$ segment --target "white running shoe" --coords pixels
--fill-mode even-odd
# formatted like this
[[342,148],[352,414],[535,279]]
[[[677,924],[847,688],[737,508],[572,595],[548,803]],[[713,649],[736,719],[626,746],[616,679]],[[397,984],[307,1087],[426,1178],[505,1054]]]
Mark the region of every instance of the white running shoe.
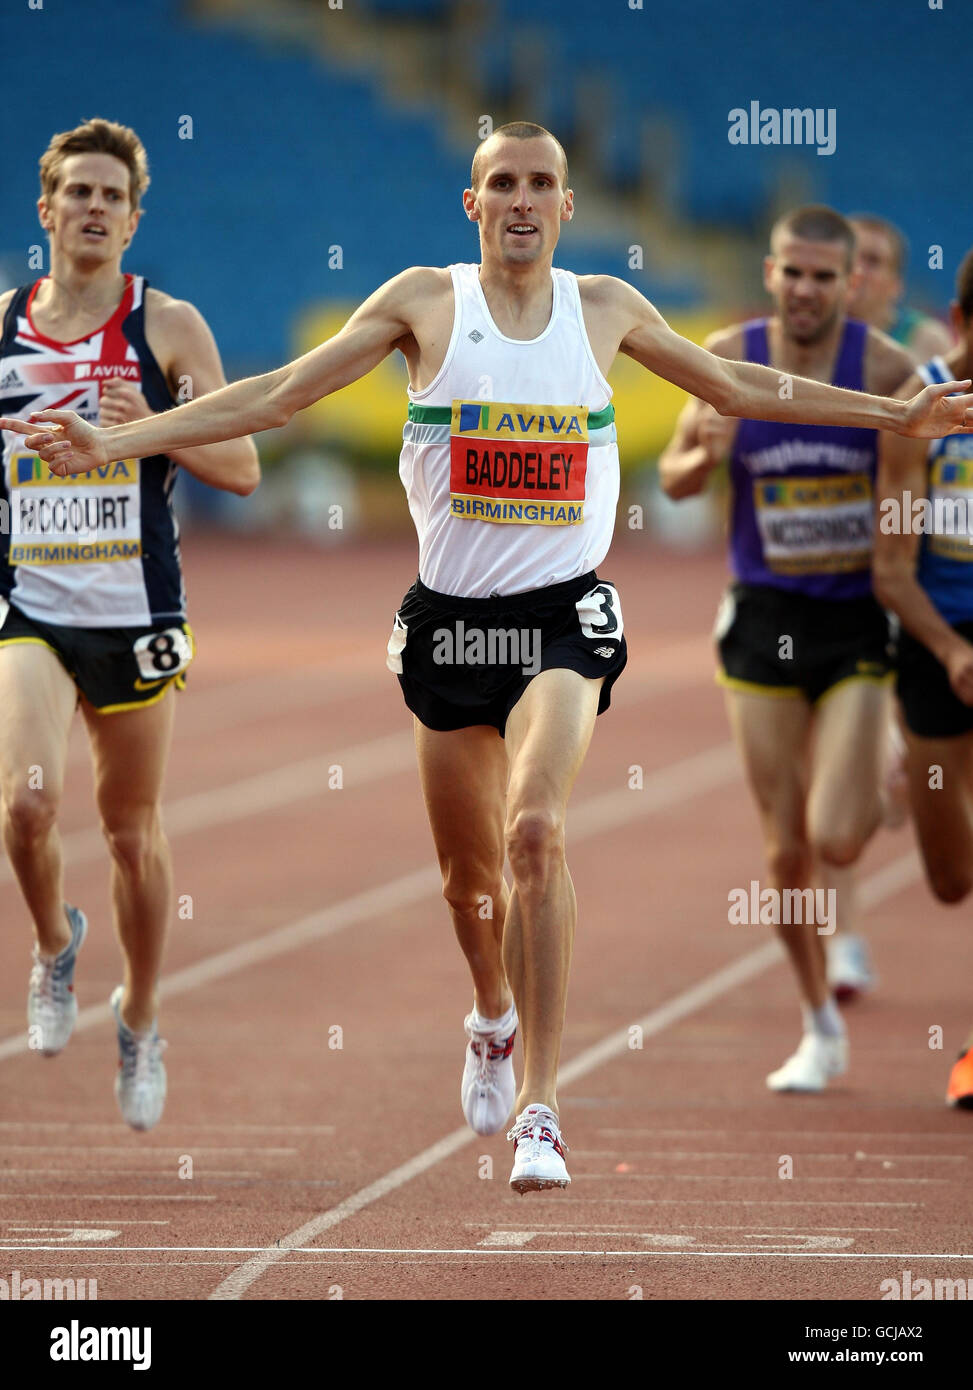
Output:
[[122,1021],[120,1012],[123,987],[118,985],[111,997],[111,1006],[117,1026],[119,1053],[119,1069],[115,1079],[115,1093],[123,1118],[135,1130],[147,1130],[156,1125],[162,1116],[167,1090],[166,1070],[162,1061],[162,1053],[168,1045],[159,1038],[154,1024],[150,1032],[136,1034]]
[[48,1057],[58,1054],[67,1044],[74,1027],[78,1011],[73,982],[77,954],[86,937],[87,919],[79,909],[65,904],[65,911],[72,933],[70,944],[55,957],[43,957],[35,944],[33,954],[34,964],[30,973],[27,1012],[30,1048]]
[[848,1043],[846,1037],[826,1037],[816,1033],[810,1032],[804,1034],[796,1052],[777,1070],[766,1076],[767,1087],[775,1091],[819,1092],[825,1089],[829,1079],[844,1074],[848,1061]]
[[514,1126],[506,1137],[515,1144],[514,1162],[509,1185],[522,1195],[529,1191],[567,1187],[571,1181],[566,1169],[564,1153],[567,1148],[560,1134],[558,1118],[546,1105],[536,1104],[526,1107],[518,1116]]
[[502,1130],[509,1117],[517,1093],[512,1056],[518,1024],[516,1009],[512,1008],[512,1022],[501,1031],[481,1031],[474,1028],[472,1012],[463,1022],[469,1040],[461,1088],[461,1102],[466,1119],[473,1131],[482,1135],[495,1134]]
[[874,988],[877,981],[872,965],[867,941],[859,935],[839,932],[829,938],[826,945],[827,967],[827,981],[839,1002],[847,1002]]

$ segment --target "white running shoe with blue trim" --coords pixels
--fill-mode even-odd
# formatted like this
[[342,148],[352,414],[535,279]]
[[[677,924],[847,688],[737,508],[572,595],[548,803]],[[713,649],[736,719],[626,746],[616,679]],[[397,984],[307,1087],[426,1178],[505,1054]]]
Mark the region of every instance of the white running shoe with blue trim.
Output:
[[65,903],[65,913],[71,929],[71,942],[55,957],[42,956],[36,944],[33,953],[34,962],[29,979],[27,1014],[29,1048],[49,1057],[57,1055],[67,1044],[76,1022],[78,1006],[74,991],[74,973],[78,953],[87,934],[87,920],[84,913]]
[[146,1033],[134,1033],[123,1021],[120,1013],[123,988],[118,985],[111,997],[111,1008],[116,1021],[119,1051],[119,1068],[115,1080],[115,1093],[123,1118],[135,1130],[147,1130],[155,1126],[162,1117],[167,1091],[167,1078],[162,1056],[167,1044],[158,1037],[155,1024]]

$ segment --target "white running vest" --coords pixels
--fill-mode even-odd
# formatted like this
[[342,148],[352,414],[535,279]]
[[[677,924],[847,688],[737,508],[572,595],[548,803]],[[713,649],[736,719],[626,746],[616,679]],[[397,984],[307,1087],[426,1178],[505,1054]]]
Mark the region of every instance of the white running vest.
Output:
[[553,301],[550,321],[541,335],[527,342],[508,338],[494,324],[481,289],[478,264],[450,265],[454,294],[454,322],[445,360],[435,380],[424,391],[410,391],[409,419],[404,428],[399,470],[419,539],[419,577],[426,586],[441,593],[474,598],[515,594],[570,580],[598,567],[612,539],[619,489],[619,468],[611,388],[596,364],[587,336],[575,274],[552,267]]

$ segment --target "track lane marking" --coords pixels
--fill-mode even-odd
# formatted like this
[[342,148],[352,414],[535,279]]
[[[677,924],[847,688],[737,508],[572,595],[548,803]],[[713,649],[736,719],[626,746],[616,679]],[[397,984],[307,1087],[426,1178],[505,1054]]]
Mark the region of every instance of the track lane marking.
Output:
[[[680,1248],[669,1250],[638,1249],[621,1251],[607,1250],[500,1248],[481,1247],[465,1248],[409,1248],[296,1246],[287,1248],[286,1254],[305,1254],[331,1258],[343,1256],[409,1256],[413,1255],[507,1257],[533,1256],[539,1257],[565,1256],[583,1258],[630,1257],[670,1258],[674,1257],[723,1258],[889,1260],[919,1260],[964,1261],[973,1260],[972,1253],[899,1253],[763,1250],[715,1251]],[[110,1253],[215,1254],[272,1253],[277,1247],[248,1246],[244,1247],[122,1247],[87,1244],[83,1246],[3,1246],[9,1252]]]
[[[440,893],[441,875],[437,866],[428,865],[265,933],[162,977],[159,988],[165,999],[248,968],[377,917],[387,918],[394,912]],[[625,788],[591,796],[569,812],[569,835],[572,843],[660,811],[740,778],[734,746],[727,741],[648,774],[639,793]],[[167,833],[172,834],[170,819],[174,808],[183,808],[176,817],[177,824],[199,830],[202,802],[213,812],[217,801],[226,811],[249,815],[256,812],[228,804],[241,795],[240,787],[255,783],[277,804],[281,799],[273,775],[250,779],[213,793],[204,793],[173,804],[166,813]],[[74,1030],[75,1034],[112,1020],[108,1001],[80,1009]],[[0,1040],[0,1061],[29,1052],[26,1032]],[[361,746],[368,767],[376,774],[379,763],[376,747],[400,743],[405,736],[395,735],[392,739]],[[299,766],[313,768],[315,777],[330,758]],[[407,736],[410,765],[415,756],[412,735]]]
[[[220,1283],[209,1297],[212,1301],[237,1300],[257,1279],[290,1249],[300,1247],[425,1172],[478,1138],[464,1125],[326,1211],[281,1238],[275,1247],[243,1263]],[[775,939],[737,959],[653,1010],[637,1022],[644,1038],[651,1037],[785,960],[782,945]],[[860,886],[860,901],[865,908],[876,905],[919,877],[919,857],[913,850],[869,876]],[[606,1062],[629,1053],[630,1024],[625,1026],[583,1051],[559,1071],[559,1087],[568,1086]],[[728,743],[669,768],[670,778],[678,767],[689,773],[673,801],[696,794],[706,779],[705,761],[708,757],[721,766],[728,751],[736,768],[734,745]],[[613,823],[619,809],[619,795],[633,799],[632,791],[605,794],[582,805],[591,808],[593,824]],[[662,804],[662,774],[655,774],[652,797],[653,810]],[[650,788],[651,778],[646,781],[642,795]]]

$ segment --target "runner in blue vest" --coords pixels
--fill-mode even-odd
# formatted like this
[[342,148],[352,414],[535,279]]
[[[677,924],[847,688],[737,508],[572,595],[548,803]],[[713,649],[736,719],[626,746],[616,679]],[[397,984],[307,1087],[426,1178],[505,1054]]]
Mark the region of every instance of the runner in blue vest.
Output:
[[[973,888],[973,436],[958,436],[924,444],[917,441],[881,447],[878,483],[879,513],[874,560],[875,594],[898,615],[902,625],[897,688],[906,728],[910,798],[917,835],[930,887],[940,902],[959,903]],[[952,319],[960,340],[951,351],[924,364],[901,390],[943,381],[973,365],[973,248],[960,264]],[[973,1033],[951,1072],[946,1096],[949,1103],[973,1109]]]
[[[698,399],[687,404],[659,467],[664,488],[675,499],[700,491],[715,466],[729,455],[731,488],[730,551],[734,579],[718,614],[716,633],[729,718],[759,810],[779,931],[797,975],[803,1006],[803,1036],[797,1052],[766,1080],[773,1090],[818,1091],[847,1067],[847,1038],[828,980],[824,941],[837,927],[829,905],[836,903],[845,931],[854,910],[853,865],[880,819],[881,766],[888,715],[890,672],[886,616],[871,595],[871,562],[877,434],[873,429],[772,422],[763,417],[726,421]],[[828,207],[799,208],[774,226],[764,283],[775,302],[775,315],[720,331],[707,344],[718,354],[772,365],[785,392],[792,372],[854,390],[891,394],[910,372],[909,355],[881,333],[846,317],[855,242],[850,224]],[[813,885],[823,890],[821,898],[793,896]],[[763,920],[775,920],[770,902]]]

